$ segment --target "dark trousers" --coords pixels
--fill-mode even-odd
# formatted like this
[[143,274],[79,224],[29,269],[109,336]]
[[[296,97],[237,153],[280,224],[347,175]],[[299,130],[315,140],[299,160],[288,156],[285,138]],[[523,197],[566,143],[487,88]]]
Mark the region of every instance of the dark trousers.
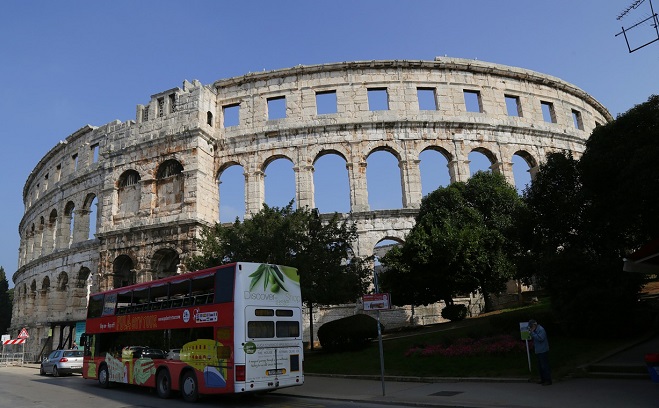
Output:
[[545,353],[540,353],[536,354],[540,374],[540,378],[542,382],[551,382],[551,373],[549,363],[549,359],[548,352],[543,352]]

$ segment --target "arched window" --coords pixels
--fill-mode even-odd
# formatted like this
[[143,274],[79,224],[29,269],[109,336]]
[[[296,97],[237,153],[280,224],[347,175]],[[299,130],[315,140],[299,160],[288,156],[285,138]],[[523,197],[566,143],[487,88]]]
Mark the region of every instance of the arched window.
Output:
[[157,202],[159,207],[166,207],[173,204],[179,204],[183,202],[184,188],[183,166],[177,160],[167,160],[160,165],[157,172]]
[[83,209],[84,219],[80,221],[83,226],[82,231],[85,235],[80,238],[90,240],[95,239],[96,230],[98,218],[98,200],[95,194],[91,193],[87,195],[87,196],[83,205]]
[[66,246],[69,248],[74,241],[75,216],[75,211],[74,213],[75,205],[73,202],[69,201],[66,205],[64,210],[65,220],[68,224],[66,230],[68,233],[68,239],[66,239]]
[[134,264],[131,258],[127,255],[121,255],[114,259],[113,266],[113,288],[117,288],[127,286],[136,283],[134,270]]
[[68,286],[68,275],[66,272],[62,272],[58,275],[57,282],[57,289],[60,291],[66,291]]
[[118,181],[118,213],[123,214],[135,214],[139,211],[141,196],[141,191],[140,176],[138,172],[134,170],[126,170],[120,177]]
[[151,262],[151,269],[155,274],[155,278],[161,278],[174,275],[177,273],[177,268],[180,263],[179,254],[173,249],[159,249],[154,255]]

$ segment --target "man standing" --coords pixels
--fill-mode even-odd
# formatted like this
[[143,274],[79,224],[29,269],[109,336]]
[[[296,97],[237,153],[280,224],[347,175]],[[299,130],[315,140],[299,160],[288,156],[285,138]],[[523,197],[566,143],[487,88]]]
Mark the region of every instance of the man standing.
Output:
[[534,349],[538,363],[540,375],[540,379],[539,384],[542,384],[543,386],[552,384],[548,355],[549,349],[549,345],[546,330],[533,319],[528,322],[529,331],[534,343]]

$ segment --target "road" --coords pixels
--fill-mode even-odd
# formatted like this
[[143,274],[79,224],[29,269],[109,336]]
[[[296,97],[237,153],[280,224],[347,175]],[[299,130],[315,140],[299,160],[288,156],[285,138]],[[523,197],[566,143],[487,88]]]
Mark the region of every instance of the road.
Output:
[[[165,400],[158,398],[154,391],[146,388],[129,386],[120,386],[109,389],[102,389],[96,381],[86,380],[79,375],[60,377],[40,376],[37,369],[24,367],[0,367],[0,405],[4,408],[180,408],[188,404],[177,398]],[[251,407],[262,408],[353,408],[364,405],[358,402],[311,399],[281,395],[268,394],[256,396],[219,396],[207,397],[189,406],[195,408],[220,407],[243,408]],[[397,405],[369,404],[368,407],[379,408],[386,407],[391,408]]]

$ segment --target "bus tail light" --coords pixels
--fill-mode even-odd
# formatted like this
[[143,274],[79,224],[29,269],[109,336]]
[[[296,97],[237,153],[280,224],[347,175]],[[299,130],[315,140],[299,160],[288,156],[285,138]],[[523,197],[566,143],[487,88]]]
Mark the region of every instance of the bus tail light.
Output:
[[235,374],[236,382],[243,382],[246,380],[246,376],[245,365],[236,365],[235,368]]

